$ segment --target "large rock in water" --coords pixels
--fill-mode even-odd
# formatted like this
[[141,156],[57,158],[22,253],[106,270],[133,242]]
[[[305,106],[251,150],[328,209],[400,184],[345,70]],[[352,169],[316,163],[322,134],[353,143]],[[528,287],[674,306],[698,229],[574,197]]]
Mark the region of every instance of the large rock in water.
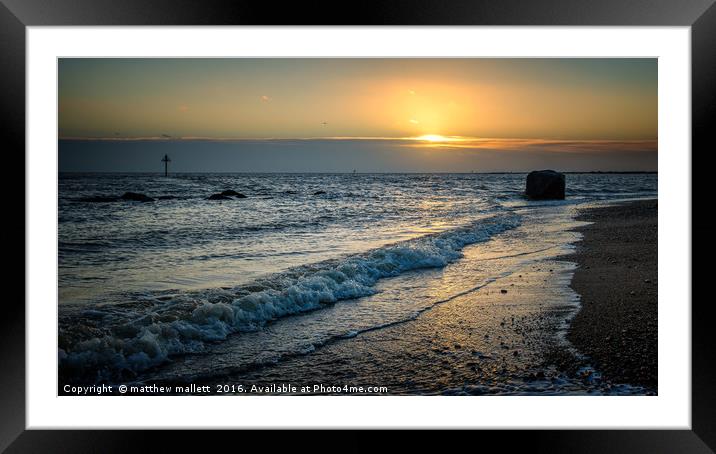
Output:
[[246,196],[233,190],[226,190],[220,193],[220,194],[224,196],[232,196],[238,198],[246,198]]
[[151,202],[155,200],[155,199],[144,194],[138,193],[129,192],[125,192],[119,199],[126,200],[144,202]]
[[526,180],[526,189],[525,193],[528,198],[537,200],[552,199],[565,199],[565,175],[561,173],[551,170],[534,171],[529,173]]
[[211,195],[206,199],[209,200],[232,200],[230,197],[223,195],[220,193],[216,193]]

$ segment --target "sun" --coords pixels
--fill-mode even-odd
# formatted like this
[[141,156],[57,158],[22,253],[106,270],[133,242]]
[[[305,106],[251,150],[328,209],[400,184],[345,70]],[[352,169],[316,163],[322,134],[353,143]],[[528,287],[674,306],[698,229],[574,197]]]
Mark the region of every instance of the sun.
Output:
[[430,142],[442,142],[449,141],[450,139],[446,137],[441,135],[431,134],[427,134],[416,138],[419,140]]
[[427,134],[415,138],[415,140],[432,143],[438,143],[453,142],[460,141],[462,138],[455,136],[446,136],[435,134]]

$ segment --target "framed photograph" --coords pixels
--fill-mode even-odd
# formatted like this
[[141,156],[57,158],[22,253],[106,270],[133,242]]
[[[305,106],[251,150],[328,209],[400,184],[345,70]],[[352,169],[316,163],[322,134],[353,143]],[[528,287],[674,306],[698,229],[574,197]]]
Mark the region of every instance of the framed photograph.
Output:
[[[514,442],[538,451],[711,452],[716,444],[713,358],[708,340],[712,320],[708,304],[692,298],[692,156],[706,146],[714,104],[716,8],[711,0],[679,2],[506,1],[453,4],[401,2],[365,5],[349,16],[334,6],[280,9],[249,2],[2,2],[2,85],[7,150],[25,170],[25,305],[8,304],[2,319],[2,448],[12,452],[123,452],[149,435],[119,429],[481,429],[481,436],[504,441],[503,429],[519,430]],[[190,436],[178,431],[172,441],[182,446]]]

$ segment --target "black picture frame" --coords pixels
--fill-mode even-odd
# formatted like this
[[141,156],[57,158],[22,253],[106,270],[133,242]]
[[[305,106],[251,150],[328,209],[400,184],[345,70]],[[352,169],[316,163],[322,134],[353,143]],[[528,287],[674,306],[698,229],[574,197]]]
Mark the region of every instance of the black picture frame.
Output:
[[[0,84],[4,158],[13,176],[24,175],[25,137],[25,32],[27,26],[100,25],[419,25],[641,26],[691,26],[692,100],[692,169],[694,156],[706,154],[712,149],[711,126],[716,115],[716,7],[713,0],[478,0],[467,1],[413,0],[334,2],[286,2],[276,3],[241,0],[0,0]],[[693,298],[692,310],[692,430],[600,431],[595,430],[521,431],[509,434],[499,431],[484,431],[470,437],[485,448],[496,442],[508,449],[522,446],[538,452],[712,452],[716,449],[716,385],[715,360],[710,348],[713,319],[710,298],[699,300]],[[9,452],[139,452],[153,448],[147,440],[157,436],[144,431],[53,431],[25,430],[25,310],[17,297],[4,301],[0,324],[0,449]],[[344,447],[335,450],[371,451],[376,447],[368,437],[353,433],[340,434]],[[295,445],[305,442],[316,448],[315,434],[293,434],[269,438]],[[198,435],[183,431],[173,431],[167,439],[186,450]],[[440,441],[428,441],[424,433],[411,433],[411,443],[427,447]],[[692,186],[694,195],[706,191],[703,181],[694,176]],[[694,268],[691,282],[697,282],[704,271]],[[13,193],[9,203],[20,209],[21,200]],[[25,273],[25,267],[13,266],[14,274]],[[15,222],[15,229],[27,228],[24,222]],[[668,181],[662,181],[660,190],[668,189]],[[171,449],[170,444],[163,444],[162,452]],[[236,439],[225,431],[221,436],[231,438]],[[7,282],[18,282],[8,275]]]

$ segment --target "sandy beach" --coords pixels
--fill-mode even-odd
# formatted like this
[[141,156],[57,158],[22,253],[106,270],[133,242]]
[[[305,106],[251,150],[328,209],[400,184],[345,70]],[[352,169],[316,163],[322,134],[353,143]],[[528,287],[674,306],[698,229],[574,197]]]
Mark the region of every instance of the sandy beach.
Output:
[[568,257],[579,265],[574,274],[571,286],[581,297],[581,309],[572,321],[568,339],[583,353],[589,356],[596,367],[606,379],[614,382],[635,384],[655,389],[657,384],[657,200],[621,204],[623,205],[582,210],[577,220],[593,223],[578,229],[585,237],[577,246],[576,254]]

